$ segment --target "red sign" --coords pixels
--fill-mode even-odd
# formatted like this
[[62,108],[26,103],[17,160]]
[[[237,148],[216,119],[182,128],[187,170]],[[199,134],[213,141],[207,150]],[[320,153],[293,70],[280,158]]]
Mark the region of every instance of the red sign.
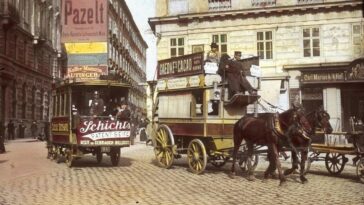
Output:
[[62,0],[62,11],[61,15],[62,29],[62,42],[100,42],[107,41],[107,0]]
[[[77,138],[78,142],[82,145],[90,144],[97,145],[118,145],[117,141],[130,140],[130,121],[106,120],[94,119],[92,120],[83,120],[80,124],[77,129]],[[101,144],[97,142],[103,142]]]
[[78,66],[69,66],[68,69],[67,77],[70,78],[75,78],[79,81],[83,81],[99,79],[100,75],[107,75],[107,71],[108,69],[106,65],[104,66],[94,66],[88,65],[86,66],[82,65]]
[[200,74],[204,73],[203,66],[203,53],[196,53],[194,54],[186,55],[158,61],[158,68],[157,66],[158,74],[158,79],[172,77],[178,77],[194,75]]

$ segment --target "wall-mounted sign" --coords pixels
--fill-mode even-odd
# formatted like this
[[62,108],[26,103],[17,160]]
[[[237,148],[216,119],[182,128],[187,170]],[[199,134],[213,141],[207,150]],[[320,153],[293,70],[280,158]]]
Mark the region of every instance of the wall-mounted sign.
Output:
[[66,50],[68,54],[90,54],[107,53],[107,43],[105,42],[90,42],[86,43],[65,43]]
[[63,0],[62,3],[61,15],[62,33],[62,42],[93,42],[97,41],[99,42],[107,40],[107,0]]
[[170,79],[166,79],[158,80],[157,89],[160,90],[167,90],[180,89],[192,87],[196,87],[203,86],[203,83],[204,79],[203,75],[193,75],[195,76],[183,77],[176,78]]
[[158,79],[174,77],[179,77],[184,76],[195,75],[204,73],[203,66],[203,53],[196,53],[194,54],[186,55],[168,59],[164,60],[158,61],[158,65],[157,69],[158,73]]
[[107,73],[108,69],[106,65],[100,66],[94,66],[88,65],[90,66],[85,65],[87,66],[69,66],[68,69],[67,77],[70,78],[76,78],[78,81],[82,81],[99,79],[100,75],[107,75]]

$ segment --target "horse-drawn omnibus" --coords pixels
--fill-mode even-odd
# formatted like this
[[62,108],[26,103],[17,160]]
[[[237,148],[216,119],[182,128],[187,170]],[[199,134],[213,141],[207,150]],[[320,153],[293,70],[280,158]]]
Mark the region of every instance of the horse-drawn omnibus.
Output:
[[48,143],[48,157],[54,159],[60,162],[64,157],[68,166],[72,166],[74,161],[89,153],[96,155],[97,161],[101,162],[104,153],[110,156],[112,165],[116,166],[120,158],[120,148],[130,146],[130,119],[115,118],[115,112],[116,104],[122,100],[126,100],[128,96],[129,85],[115,81],[105,80],[94,80],[82,82],[76,82],[68,79],[58,84],[52,91],[53,111],[53,116],[51,122],[51,136]]
[[[153,121],[156,125],[152,137],[156,159],[160,166],[167,168],[171,167],[175,158],[179,158],[183,155],[187,153],[188,163],[191,171],[198,174],[203,172],[208,162],[218,167],[223,166],[230,157],[233,144],[233,127],[235,122],[246,114],[248,105],[252,104],[258,100],[260,96],[255,94],[239,93],[232,96],[228,96],[228,86],[222,82],[221,77],[216,74],[217,66],[210,63],[204,64],[203,53],[197,53],[164,60],[158,62],[158,80],[150,82],[151,88],[155,87],[156,97],[153,108]],[[258,57],[246,59],[246,64],[249,64],[248,69],[254,64],[258,66]],[[258,78],[252,77],[252,84],[257,86]]]

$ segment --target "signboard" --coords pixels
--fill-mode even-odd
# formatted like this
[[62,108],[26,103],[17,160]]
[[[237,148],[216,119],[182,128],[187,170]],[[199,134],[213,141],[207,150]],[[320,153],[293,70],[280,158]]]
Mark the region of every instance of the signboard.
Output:
[[178,77],[194,75],[202,74],[204,73],[203,66],[203,53],[196,53],[194,54],[186,55],[169,59],[158,61],[158,65],[157,69],[158,75],[158,79],[173,77]]
[[79,66],[75,65],[77,66],[69,66],[68,68],[67,77],[70,78],[77,78],[77,80],[82,81],[92,80],[99,79],[100,75],[106,75],[107,73],[107,65],[99,66],[85,65]]
[[107,0],[63,0],[62,3],[61,21],[62,27],[62,34],[61,36],[62,42],[107,42]]
[[77,139],[81,145],[121,145],[122,143],[115,142],[118,141],[123,140],[129,143],[130,135],[130,122],[126,121],[105,120],[92,119],[88,120],[85,120],[80,123],[77,129]]
[[194,75],[196,76],[182,77],[170,79],[167,79],[159,80],[157,85],[157,89],[160,90],[166,90],[181,89],[186,88],[203,86],[204,79],[203,75]]
[[107,53],[107,42],[89,42],[87,43],[65,43],[66,50],[68,54],[90,54]]

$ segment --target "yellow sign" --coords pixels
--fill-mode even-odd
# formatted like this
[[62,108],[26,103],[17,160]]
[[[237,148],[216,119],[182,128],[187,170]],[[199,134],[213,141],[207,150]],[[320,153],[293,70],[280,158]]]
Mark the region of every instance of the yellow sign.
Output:
[[103,53],[107,53],[107,42],[92,42],[88,43],[65,43],[65,46],[68,54],[88,54]]

